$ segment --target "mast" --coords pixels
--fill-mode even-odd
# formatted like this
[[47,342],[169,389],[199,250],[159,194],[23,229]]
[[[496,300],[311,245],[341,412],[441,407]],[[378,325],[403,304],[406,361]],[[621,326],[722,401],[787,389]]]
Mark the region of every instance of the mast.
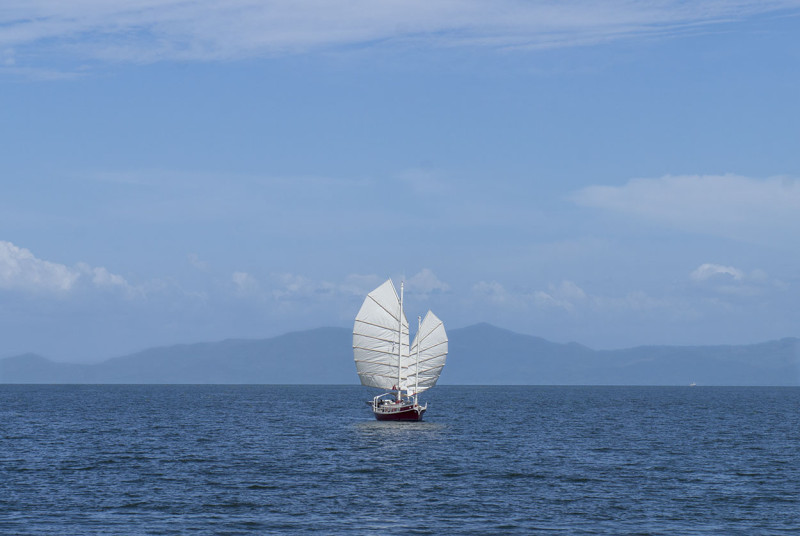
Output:
[[402,398],[401,389],[401,366],[402,344],[402,330],[403,308],[403,301],[404,281],[401,281],[400,306],[398,325],[399,325],[398,332],[398,359],[397,372],[398,376],[397,383],[397,402],[400,402]]
[[416,338],[417,340],[416,366],[415,367],[415,388],[414,403],[416,407],[418,398],[419,369],[419,357],[420,343],[419,336],[421,329],[421,316],[418,316],[418,329]]

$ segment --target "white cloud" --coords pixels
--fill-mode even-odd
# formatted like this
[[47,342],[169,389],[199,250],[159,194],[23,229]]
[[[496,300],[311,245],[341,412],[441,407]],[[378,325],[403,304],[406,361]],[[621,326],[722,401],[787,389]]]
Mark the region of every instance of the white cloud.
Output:
[[593,186],[582,189],[573,195],[573,200],[580,205],[599,208],[687,231],[702,233],[749,241],[770,243],[783,241],[800,231],[800,183],[793,179],[784,177],[761,180],[734,175],[691,175],[687,176],[667,176],[656,179],[635,179],[622,186]]
[[424,298],[432,294],[443,293],[449,291],[449,286],[443,282],[428,268],[425,268],[407,280],[406,287],[411,293],[418,294]]
[[109,272],[105,267],[97,267],[92,269],[92,282],[98,287],[127,287],[129,286],[126,280],[122,276]]
[[117,274],[113,274],[104,267],[90,267],[82,263],[78,265],[85,274],[89,276],[94,287],[101,290],[114,291],[121,291],[126,297],[130,298],[145,295],[145,287],[136,287],[132,285],[124,278]]
[[360,297],[364,296],[375,288],[376,288],[384,281],[376,275],[371,275],[351,274],[346,276],[345,280],[339,287],[340,291],[345,295]]
[[26,47],[39,47],[41,55],[65,54],[74,58],[140,62],[171,60],[221,60],[289,54],[340,46],[409,43],[437,46],[474,46],[498,48],[548,48],[590,44],[645,35],[670,35],[763,13],[797,8],[797,0],[682,2],[675,0],[633,2],[629,0],[542,2],[447,0],[432,2],[424,0],[344,1],[296,0],[255,2],[244,0],[186,2],[182,0],[83,0],[75,3],[56,0],[5,0],[0,18],[0,47],[18,52],[10,57],[22,57]]
[[0,288],[10,290],[65,293],[71,290],[81,275],[80,271],[60,264],[38,259],[29,250],[15,246],[12,242],[0,241]]
[[763,270],[757,269],[749,273],[735,267],[709,263],[701,265],[689,274],[690,279],[701,289],[709,290],[719,295],[742,297],[750,297],[764,295],[772,291],[783,292],[788,288],[787,283],[771,277]]
[[695,281],[705,281],[716,276],[729,276],[726,278],[731,278],[738,281],[744,279],[744,273],[737,268],[715,264],[706,263],[701,265],[690,274],[691,279]]
[[480,298],[496,305],[507,305],[514,301],[511,296],[502,284],[496,281],[481,281],[472,286],[472,292]]
[[280,285],[271,292],[274,299],[280,301],[303,300],[314,297],[320,298],[331,295],[335,292],[335,285],[324,281],[315,281],[302,275],[287,273],[282,274],[276,274],[272,277],[276,277]]
[[80,282],[84,280],[93,287],[100,290],[123,290],[128,297],[141,293],[143,289],[133,287],[120,275],[112,273],[104,267],[92,267],[85,263],[79,263],[73,267],[37,258],[27,249],[16,246],[12,242],[0,241],[0,289],[10,290],[64,294],[74,291]]

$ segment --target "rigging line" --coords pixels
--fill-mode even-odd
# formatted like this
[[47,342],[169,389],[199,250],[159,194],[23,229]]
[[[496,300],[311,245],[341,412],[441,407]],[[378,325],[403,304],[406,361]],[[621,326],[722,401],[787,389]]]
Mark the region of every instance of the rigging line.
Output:
[[377,387],[386,388],[390,385],[394,385],[397,381],[397,377],[388,376],[384,375],[361,375],[362,382],[370,382],[378,384]]
[[363,371],[358,373],[359,376],[374,377],[380,377],[392,379],[396,379],[396,375],[392,374],[391,375],[378,372]]
[[[358,360],[355,360],[355,363],[360,364],[377,366],[390,367],[396,370],[396,364],[389,363],[388,360],[384,361],[379,360],[362,359]],[[383,358],[392,356],[389,354],[385,354]]]
[[[388,310],[384,305],[376,300],[373,296],[369,295],[368,297],[391,317],[395,320],[399,319],[395,317],[393,313]],[[399,299],[398,301],[398,306],[399,304]]]
[[390,363],[388,358],[392,357],[387,355],[385,361],[375,360],[361,360],[355,361],[357,369],[361,369],[368,370],[372,369],[376,367],[386,367],[394,369],[396,372],[396,363],[394,364]]
[[[381,356],[397,357],[397,352],[383,352],[376,350],[366,350],[364,351],[368,352],[372,352],[373,354],[377,354],[379,355],[372,358],[373,359],[380,359]],[[361,359],[355,358],[355,362],[372,362],[371,359],[365,359]],[[365,349],[363,348],[358,348],[360,351]],[[407,357],[406,355],[402,357]]]
[[[446,356],[446,354],[438,354],[438,355],[426,357],[425,359],[420,358],[420,364],[429,362],[430,361],[434,360],[439,359]],[[409,358],[415,357],[413,356],[405,356]],[[412,365],[413,367],[413,361],[412,363],[411,367]]]
[[369,358],[356,359],[353,361],[357,364],[362,364],[382,366],[390,366],[396,369],[396,362],[394,363],[390,362],[390,358],[392,357],[392,354],[385,353]]

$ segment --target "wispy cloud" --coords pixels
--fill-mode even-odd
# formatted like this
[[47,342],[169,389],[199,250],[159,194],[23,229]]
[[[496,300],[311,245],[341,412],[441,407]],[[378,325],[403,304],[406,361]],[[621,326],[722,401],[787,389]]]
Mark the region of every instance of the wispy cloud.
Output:
[[[365,177],[296,175],[243,174],[161,169],[143,169],[123,171],[91,171],[67,177],[78,185],[99,183],[112,184],[129,194],[116,196],[93,208],[99,217],[150,224],[197,222],[274,222],[284,236],[329,236],[337,238],[348,232],[391,233],[399,226],[412,233],[427,233],[445,228],[480,229],[502,226],[516,228],[544,224],[544,216],[518,196],[510,201],[506,196],[511,189],[495,185],[490,192],[480,186],[461,183],[448,177],[448,171],[411,169]],[[28,219],[41,218],[40,214],[32,214]],[[74,219],[86,216],[69,213]],[[329,221],[337,221],[337,226],[330,226]]]
[[[657,312],[670,317],[695,315],[704,308],[709,296],[713,296],[716,303],[723,303],[726,296],[736,298],[765,296],[770,289],[780,291],[786,285],[769,277],[758,269],[747,275],[735,268],[715,265],[703,265],[688,276],[693,285],[680,288],[664,288],[655,296],[638,289],[620,289],[616,292],[589,292],[571,280],[564,280],[557,284],[551,283],[542,289],[525,289],[509,290],[496,281],[481,281],[471,288],[474,297],[498,310],[513,311],[524,311],[549,316],[556,313],[582,318],[588,315],[597,318],[607,315],[632,315]],[[740,280],[734,277],[741,275]]]
[[[284,273],[271,275],[276,284],[271,293],[273,299],[280,301],[304,301],[329,298],[334,299],[362,298],[369,292],[385,281],[385,278],[375,275],[350,274],[340,281],[317,280],[298,274]],[[449,285],[439,279],[433,271],[427,268],[423,268],[416,274],[406,280],[406,291],[426,298],[434,294],[438,294],[449,291]]]
[[340,289],[343,294],[356,297],[364,296],[379,285],[384,281],[381,277],[373,274],[369,275],[355,274],[349,274],[340,285]]
[[307,300],[312,297],[319,297],[331,294],[335,288],[334,284],[324,281],[315,281],[302,275],[289,273],[274,274],[272,278],[277,279],[277,285],[272,291],[272,297],[277,301]]
[[493,280],[491,281],[480,281],[472,286],[472,293],[480,299],[488,302],[492,304],[503,306],[514,300],[513,297],[502,284]]
[[771,277],[763,269],[756,269],[748,273],[736,267],[709,263],[704,263],[690,273],[689,277],[696,288],[707,291],[719,296],[746,297],[762,296],[771,292],[783,292],[789,287],[785,282]]
[[208,268],[208,263],[200,258],[197,253],[188,253],[187,258],[188,262],[195,268],[202,271],[206,271]]
[[260,285],[256,278],[247,272],[239,271],[234,271],[231,277],[231,280],[235,288],[236,293],[241,296],[254,296],[260,292]]
[[472,286],[472,294],[480,300],[501,308],[512,310],[534,309],[541,310],[548,310],[559,309],[569,312],[574,312],[579,307],[592,305],[595,298],[589,295],[573,281],[564,280],[558,284],[548,284],[546,289],[542,290],[521,289],[511,290],[497,281],[481,281]]
[[499,310],[514,311],[526,311],[530,314],[550,316],[557,313],[573,316],[637,313],[642,311],[665,310],[677,307],[676,299],[661,299],[655,298],[640,290],[633,290],[620,294],[600,294],[590,293],[571,280],[562,280],[559,284],[551,283],[543,289],[525,289],[509,290],[503,285],[495,281],[481,281],[472,287],[473,296]]
[[537,306],[545,308],[550,307],[554,307],[563,309],[567,311],[573,311],[577,304],[586,300],[588,298],[586,292],[573,282],[564,280],[560,285],[549,284],[547,291],[538,290],[534,294],[534,301]]
[[74,58],[144,63],[168,60],[224,60],[282,55],[346,46],[372,46],[393,43],[444,47],[461,46],[501,48],[547,48],[580,45],[648,35],[668,35],[717,23],[741,19],[760,13],[797,9],[797,0],[683,2],[675,0],[636,2],[630,0],[546,2],[452,0],[326,1],[313,0],[275,1],[230,0],[226,2],[169,0],[140,0],[63,2],[56,0],[8,0],[0,16],[0,45],[5,63],[19,65],[30,51]]
[[667,176],[655,179],[635,179],[622,186],[590,186],[579,191],[571,198],[578,204],[602,209],[683,230],[756,242],[784,241],[787,236],[796,236],[800,228],[800,181],[785,177],[761,180],[735,175],[689,175],[685,176]]
[[402,184],[410,189],[415,194],[421,197],[440,197],[448,192],[449,188],[439,173],[435,171],[426,169],[415,168],[406,170],[398,174],[397,178]]
[[104,267],[96,267],[92,268],[84,264],[79,265],[85,268],[86,273],[91,277],[91,280],[94,285],[99,288],[119,288],[130,289],[131,287],[129,283],[122,276],[110,272]]

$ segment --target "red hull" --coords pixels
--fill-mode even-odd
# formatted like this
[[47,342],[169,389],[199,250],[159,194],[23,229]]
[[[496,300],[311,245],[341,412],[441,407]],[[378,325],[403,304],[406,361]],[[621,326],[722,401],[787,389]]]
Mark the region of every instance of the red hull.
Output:
[[411,406],[405,406],[393,411],[374,411],[374,414],[377,420],[382,421],[421,421],[426,408],[423,408]]

